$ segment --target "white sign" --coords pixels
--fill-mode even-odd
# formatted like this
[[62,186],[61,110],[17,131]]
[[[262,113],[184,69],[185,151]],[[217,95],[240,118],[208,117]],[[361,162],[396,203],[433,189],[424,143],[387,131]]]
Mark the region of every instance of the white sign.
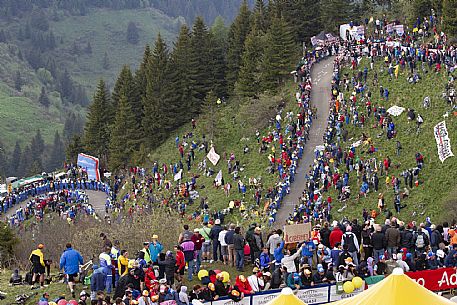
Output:
[[233,300],[229,299],[213,301],[210,303],[213,305],[250,305],[250,296],[246,296],[239,302],[234,302]]
[[338,294],[336,290],[336,285],[332,285],[330,288],[330,302],[338,301],[352,297],[364,291],[365,283],[364,281],[363,284],[361,288],[356,289],[351,293],[346,293]]
[[311,224],[309,223],[304,223],[302,224],[298,224],[288,225],[284,226],[284,239],[286,244],[290,243],[294,243],[301,242],[308,240],[311,234]]
[[220,155],[218,155],[215,151],[214,147],[211,147],[211,148],[208,154],[207,153],[207,157],[214,166],[217,165],[217,164],[220,159]]
[[393,27],[397,34],[397,35],[402,36],[404,33],[404,26],[402,25],[397,25]]
[[328,290],[329,292],[328,286],[324,287],[312,288],[309,289],[299,290],[296,295],[298,298],[304,302],[309,305],[313,304],[326,303],[328,302]]
[[391,107],[386,111],[390,114],[394,116],[398,116],[402,114],[401,113],[405,111],[405,108],[394,105],[394,106]]
[[215,179],[216,182],[220,184],[222,183],[222,170],[220,170],[217,175]]
[[438,153],[439,158],[441,162],[443,162],[448,158],[454,156],[454,155],[451,150],[451,145],[445,121],[443,121],[439,123],[434,127],[434,133],[437,145]]
[[267,294],[257,295],[253,295],[251,305],[264,305],[276,298],[276,297],[280,295],[280,292],[276,292],[278,293]]
[[174,181],[177,181],[181,179],[182,177],[182,171],[184,170],[180,169],[179,172],[174,175]]

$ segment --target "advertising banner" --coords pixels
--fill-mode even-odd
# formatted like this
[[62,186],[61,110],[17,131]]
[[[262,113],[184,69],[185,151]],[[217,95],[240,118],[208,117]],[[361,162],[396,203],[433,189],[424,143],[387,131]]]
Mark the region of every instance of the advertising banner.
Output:
[[284,239],[286,244],[291,243],[303,242],[304,241],[309,239],[310,235],[311,228],[311,224],[309,223],[303,223],[305,224],[300,224],[288,225],[284,226]]
[[349,298],[354,296],[362,292],[364,292],[363,291],[365,287],[365,283],[364,283],[361,288],[356,289],[351,293],[340,293],[342,294],[337,293],[336,286],[337,285],[332,285],[330,288],[330,302],[338,301],[340,300]]
[[78,156],[77,165],[82,168],[87,172],[88,178],[90,180],[100,181],[99,164],[99,159],[95,157],[81,153]]
[[235,302],[230,299],[221,300],[213,301],[210,303],[213,305],[250,305],[250,299],[252,299],[248,296],[246,297],[245,297],[239,302]]
[[429,290],[434,291],[439,291],[453,289],[457,288],[457,271],[453,268],[441,268],[434,270],[429,270],[413,272],[406,272],[405,274],[415,281]]
[[251,305],[264,305],[266,304],[277,297],[280,293],[280,289],[279,291],[266,294],[257,294],[252,296],[252,298]]
[[326,287],[319,287],[307,289],[299,290],[296,295],[298,298],[304,302],[309,305],[313,304],[317,304],[324,303],[328,302],[329,292],[328,286],[324,286]]

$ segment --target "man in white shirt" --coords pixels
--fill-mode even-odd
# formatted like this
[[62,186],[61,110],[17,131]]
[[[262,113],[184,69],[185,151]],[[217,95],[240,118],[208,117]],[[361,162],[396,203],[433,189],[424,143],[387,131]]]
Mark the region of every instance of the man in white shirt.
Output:
[[228,263],[228,245],[225,240],[225,237],[228,231],[226,226],[224,226],[222,231],[219,234],[218,239],[220,243],[221,247],[221,253],[223,260],[223,262],[226,266]]

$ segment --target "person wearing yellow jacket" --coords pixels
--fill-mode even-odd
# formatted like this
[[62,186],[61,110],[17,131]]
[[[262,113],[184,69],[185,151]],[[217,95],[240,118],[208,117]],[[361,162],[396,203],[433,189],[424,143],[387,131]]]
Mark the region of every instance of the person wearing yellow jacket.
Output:
[[118,270],[119,274],[121,277],[128,274],[128,264],[129,266],[128,252],[125,250],[121,250],[121,254],[118,259]]
[[37,248],[38,249],[33,250],[30,255],[29,260],[32,264],[32,274],[33,272],[32,280],[32,284],[31,288],[33,289],[35,284],[37,280],[37,278],[39,278],[40,286],[42,287],[46,287],[46,285],[44,285],[45,265],[44,259],[44,255],[42,251],[44,249],[44,245],[43,244],[39,244]]

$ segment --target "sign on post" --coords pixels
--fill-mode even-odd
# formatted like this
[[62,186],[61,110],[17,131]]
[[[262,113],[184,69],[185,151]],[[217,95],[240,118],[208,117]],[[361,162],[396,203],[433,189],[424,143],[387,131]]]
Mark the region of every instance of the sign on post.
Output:
[[309,223],[302,223],[304,224],[300,224],[288,225],[284,226],[284,239],[286,244],[291,243],[293,243],[302,242],[306,240],[309,240],[311,232],[311,224]]

